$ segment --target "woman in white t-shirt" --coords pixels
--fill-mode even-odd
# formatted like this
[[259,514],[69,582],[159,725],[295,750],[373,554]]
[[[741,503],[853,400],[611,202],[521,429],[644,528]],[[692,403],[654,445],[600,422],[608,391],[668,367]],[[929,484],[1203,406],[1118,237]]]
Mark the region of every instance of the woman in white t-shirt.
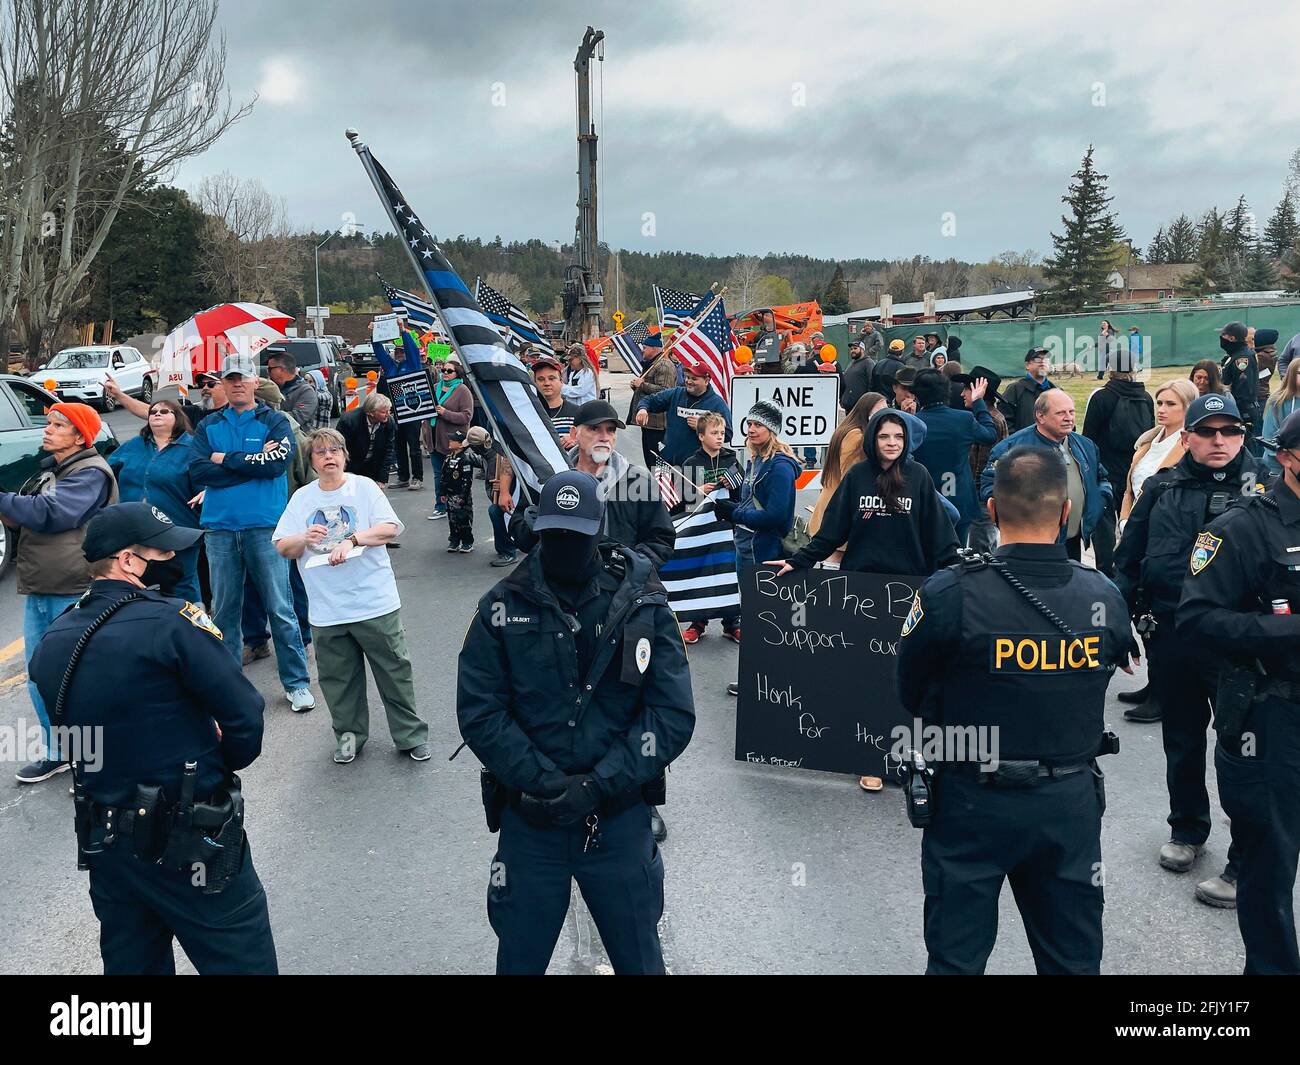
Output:
[[404,530],[385,494],[372,479],[345,472],[348,455],[344,438],[336,429],[316,429],[307,439],[312,465],[319,478],[294,492],[272,536],[280,555],[297,562],[306,590],[320,685],[331,714],[336,740],[335,763],[348,764],[360,753],[368,737],[369,710],[366,697],[365,662],[369,664],[387,714],[390,733],[397,748],[417,761],[429,760],[428,726],[416,712],[413,675],[400,614],[400,601],[386,546]]
[[1125,484],[1125,491],[1120,514],[1121,523],[1126,521],[1146,480],[1160,470],[1173,467],[1180,461],[1184,452],[1180,437],[1188,407],[1198,396],[1197,388],[1190,381],[1178,379],[1166,383],[1157,390],[1155,397],[1155,427],[1141,435],[1135,443],[1135,452]]

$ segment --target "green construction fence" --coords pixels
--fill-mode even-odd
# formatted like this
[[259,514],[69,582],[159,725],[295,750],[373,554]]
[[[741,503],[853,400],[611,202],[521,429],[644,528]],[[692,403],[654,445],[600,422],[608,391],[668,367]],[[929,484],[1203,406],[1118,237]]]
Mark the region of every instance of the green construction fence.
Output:
[[[901,324],[880,329],[886,341],[902,339],[908,350],[915,335],[936,331],[942,338],[961,337],[961,363],[967,370],[980,364],[1005,377],[1023,373],[1024,355],[1030,348],[1047,347],[1056,363],[1079,363],[1085,370],[1094,367],[1101,320],[1109,320],[1121,336],[1129,336],[1129,327],[1136,325],[1142,338],[1142,367],[1188,365],[1205,358],[1222,359],[1218,330],[1229,321],[1243,321],[1248,327],[1278,329],[1278,349],[1300,331],[1300,301],[1260,304],[1218,304],[1171,310],[1111,311],[1096,314],[1030,317],[1026,318]],[[836,346],[841,366],[848,364],[848,344],[854,335],[846,324],[825,327],[825,339]]]

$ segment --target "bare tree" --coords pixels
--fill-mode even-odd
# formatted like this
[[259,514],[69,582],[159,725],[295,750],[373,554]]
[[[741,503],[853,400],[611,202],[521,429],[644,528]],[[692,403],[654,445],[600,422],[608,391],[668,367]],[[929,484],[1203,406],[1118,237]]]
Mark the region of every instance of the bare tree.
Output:
[[490,287],[503,295],[517,306],[527,311],[530,298],[528,290],[518,275],[510,272],[490,272],[484,278],[484,282]]
[[45,340],[86,295],[82,283],[127,197],[170,172],[179,161],[203,152],[251,109],[251,103],[235,109],[225,86],[225,39],[215,34],[216,0],[4,0],[0,12],[0,112],[5,124],[0,144],[0,205],[5,221],[0,232],[0,350],[5,350],[20,300],[27,301],[27,355],[33,360]]
[[201,238],[201,277],[223,299],[234,301],[275,302],[276,294],[297,287],[307,247],[306,238],[292,233],[288,224],[285,201],[272,195],[257,179],[241,179],[228,172],[204,177],[194,196],[206,217]]
[[753,309],[758,295],[758,284],[763,275],[763,262],[758,256],[738,257],[734,262],[726,283],[728,291],[728,302],[738,313]]

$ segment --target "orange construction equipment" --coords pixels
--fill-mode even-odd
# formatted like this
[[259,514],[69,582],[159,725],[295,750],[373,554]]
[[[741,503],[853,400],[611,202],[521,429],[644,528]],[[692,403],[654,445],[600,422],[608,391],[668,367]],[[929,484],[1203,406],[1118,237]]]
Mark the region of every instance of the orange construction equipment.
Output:
[[742,344],[750,344],[756,338],[761,326],[762,310],[773,311],[777,330],[791,332],[789,343],[799,342],[810,344],[812,335],[823,330],[823,320],[821,308],[816,301],[752,310],[738,316],[733,320],[732,326]]

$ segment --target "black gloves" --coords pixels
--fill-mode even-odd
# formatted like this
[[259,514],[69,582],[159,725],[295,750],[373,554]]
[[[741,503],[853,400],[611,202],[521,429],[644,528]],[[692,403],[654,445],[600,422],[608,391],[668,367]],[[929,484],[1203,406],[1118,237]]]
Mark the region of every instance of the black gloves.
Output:
[[516,508],[515,512],[509,517],[508,532],[510,537],[519,549],[525,552],[530,552],[537,546],[539,539],[532,526],[537,516],[537,505],[532,505],[524,509]]
[[738,505],[736,501],[719,499],[714,501],[714,511],[721,520],[731,523],[734,519],[734,513]]
[[602,797],[599,785],[590,775],[565,777],[563,791],[554,796],[544,797],[526,793],[521,797],[520,815],[532,823],[550,825],[567,825],[577,822],[595,811],[601,802]]

